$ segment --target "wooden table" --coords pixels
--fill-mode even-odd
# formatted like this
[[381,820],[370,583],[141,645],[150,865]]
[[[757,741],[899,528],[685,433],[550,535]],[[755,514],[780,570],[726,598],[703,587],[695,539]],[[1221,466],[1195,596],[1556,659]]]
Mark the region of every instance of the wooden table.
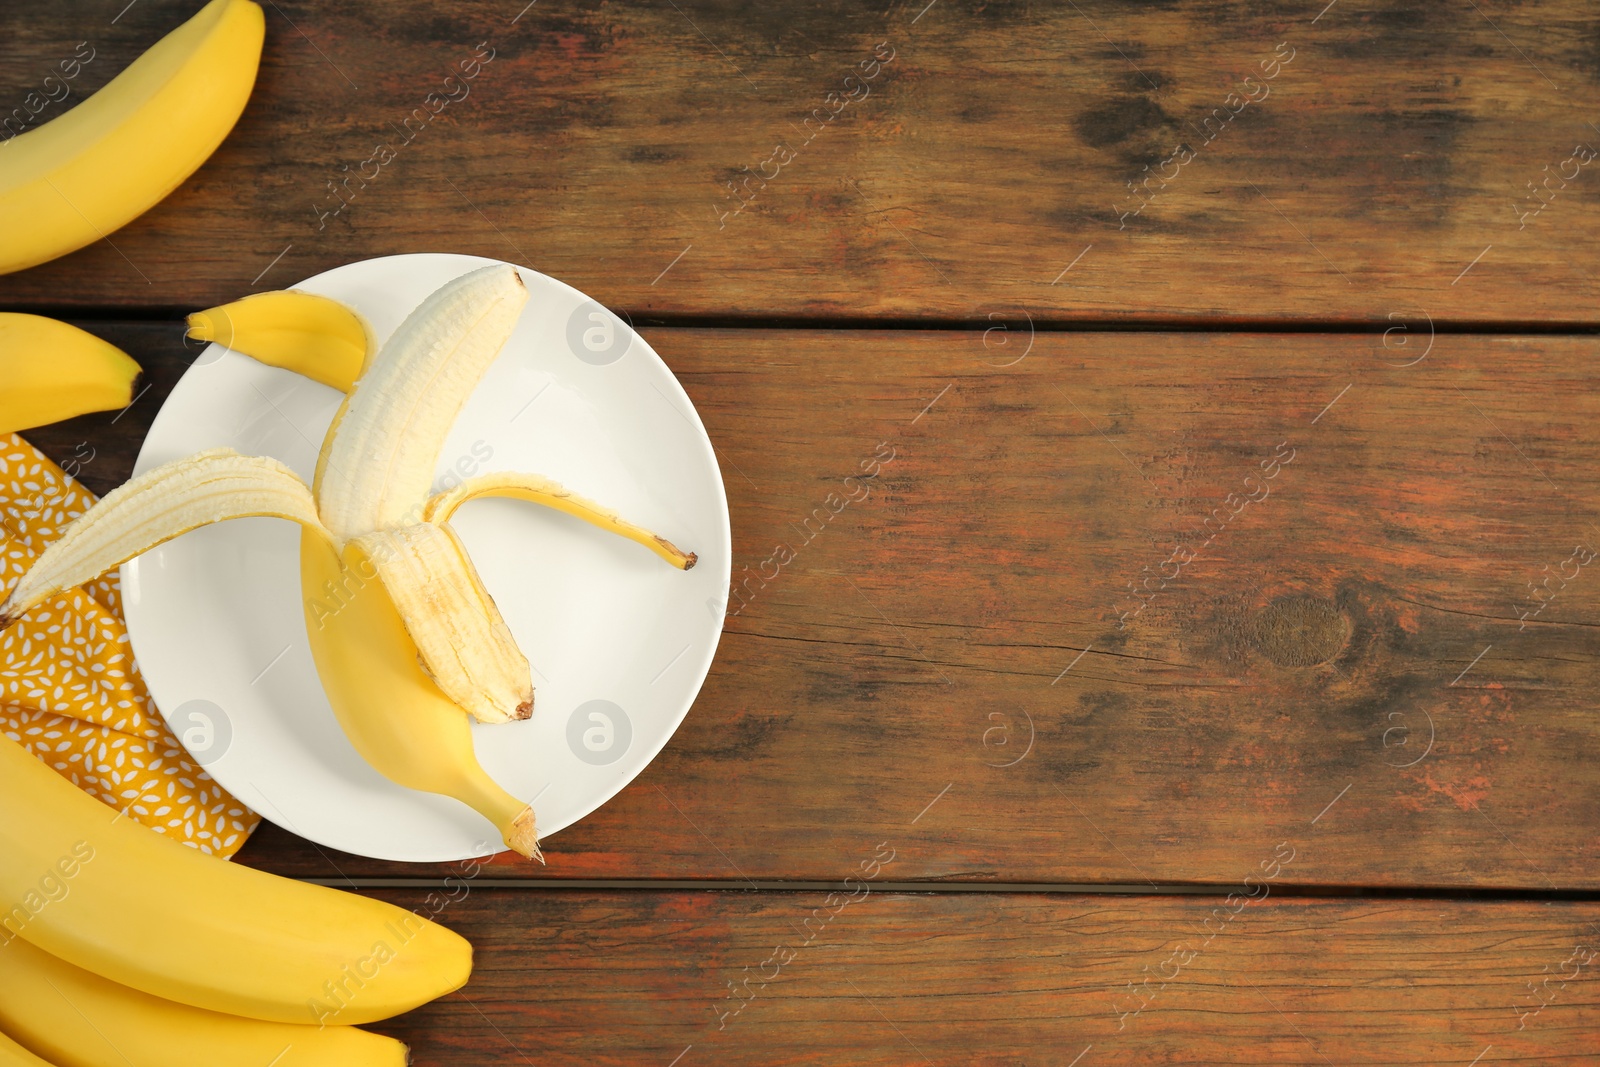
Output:
[[[703,693],[667,750],[612,803],[550,841],[547,869],[499,859],[476,874],[345,857],[265,826],[240,861],[417,906],[444,891],[442,919],[474,940],[481,962],[467,990],[382,1028],[412,1043],[418,1064],[1461,1064],[1600,1062],[1600,720],[1594,712],[1600,581],[1586,566],[1600,538],[1595,249],[1600,233],[1600,14],[1576,0],[1342,0],[1266,5],[1116,0],[786,4],[348,3],[267,2],[268,46],[251,109],[213,160],[161,206],[96,247],[0,281],[0,306],[79,320],[142,360],[153,384],[130,409],[29,435],[63,461],[87,441],[91,488],[115,486],[186,359],[180,314],[368,256],[444,249],[507,258],[558,276],[629,316],[684,382],[718,448],[732,511],[737,582],[753,574],[866,456],[893,451],[875,490],[832,520],[776,577],[745,584]],[[196,5],[74,2],[0,11],[0,86],[19,100],[57,56],[92,41],[82,89],[100,84]],[[482,66],[465,100],[418,112],[452,66],[477,54]]]

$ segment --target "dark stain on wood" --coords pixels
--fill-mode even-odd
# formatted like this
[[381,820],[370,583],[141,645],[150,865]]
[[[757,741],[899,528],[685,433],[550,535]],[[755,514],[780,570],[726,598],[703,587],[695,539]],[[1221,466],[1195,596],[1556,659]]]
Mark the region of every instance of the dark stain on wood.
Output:
[[1349,622],[1333,602],[1323,598],[1311,596],[1287,596],[1276,599],[1257,614],[1252,638],[1258,651],[1277,665],[1289,667],[1307,667],[1327,662],[1342,650],[1350,634]]
[[719,743],[706,747],[702,750],[708,758],[718,760],[745,760],[757,754],[767,742],[774,725],[782,720],[787,720],[787,716],[746,714],[736,719],[731,728],[722,732]]
[[1178,125],[1162,108],[1159,104],[1145,96],[1130,96],[1117,99],[1079,114],[1073,122],[1080,138],[1091,147],[1102,148],[1120,144],[1140,134],[1160,128]]
[[1128,72],[1122,76],[1121,87],[1128,93],[1158,92],[1173,85],[1174,81],[1170,75],[1154,69],[1142,69]]
[[1600,19],[1590,23],[1583,31],[1574,67],[1579,71],[1591,82],[1600,83]]
[[637,145],[627,149],[625,157],[629,163],[662,163],[683,158],[683,153],[675,149],[658,146]]

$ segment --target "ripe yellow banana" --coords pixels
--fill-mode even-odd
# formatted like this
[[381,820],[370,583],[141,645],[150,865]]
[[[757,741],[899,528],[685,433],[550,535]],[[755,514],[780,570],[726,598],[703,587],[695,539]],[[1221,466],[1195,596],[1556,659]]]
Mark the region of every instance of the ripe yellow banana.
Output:
[[0,1032],[0,1067],[54,1067],[46,1061],[36,1056],[4,1034]]
[[139,216],[172,192],[215,151],[240,116],[254,83],[263,40],[264,20],[261,8],[251,0],[213,0],[195,16],[162,39],[94,95],[52,121],[12,138],[0,158],[0,274],[17,271],[55,258],[94,242]]
[[62,960],[148,994],[215,1011],[278,1022],[359,1024],[389,1018],[460,988],[471,974],[471,944],[443,927],[383,902],[275,876],[216,859],[153,832],[84,793],[15,742],[0,739],[0,919],[7,940],[16,935]]
[[351,389],[375,347],[370,327],[359,314],[342,303],[320,295],[294,290],[257,293],[234,302],[187,316],[188,338],[217,343],[270,365],[293,371],[347,393]]
[[36,604],[199,524],[249,515],[273,515],[302,524],[301,584],[309,642],[329,701],[353,746],[378,771],[403,786],[455,797],[492,821],[512,850],[539,859],[534,812],[489,779],[476,760],[468,716],[500,723],[530,714],[533,697],[528,664],[445,519],[456,506],[475,495],[510,495],[550,505],[638,542],[685,570],[695,556],[542,478],[517,474],[478,481],[429,501],[428,489],[440,447],[462,407],[517,323],[528,295],[514,267],[490,266],[465,274],[434,293],[407,318],[364,370],[328,430],[311,490],[278,463],[218,449],[151,470],[109,494],[71,525],[39,558],[0,608],[0,629]]
[[121,409],[131,403],[140,373],[140,366],[119,348],[67,323],[36,315],[0,312],[0,433],[17,432],[93,412]]
[[164,1067],[372,1067],[404,1067],[409,1057],[405,1044],[351,1027],[269,1022],[195,1008],[134,990],[72,965],[18,938],[0,947],[0,1028],[58,1067],[125,1067],[129,1064],[160,1064]]

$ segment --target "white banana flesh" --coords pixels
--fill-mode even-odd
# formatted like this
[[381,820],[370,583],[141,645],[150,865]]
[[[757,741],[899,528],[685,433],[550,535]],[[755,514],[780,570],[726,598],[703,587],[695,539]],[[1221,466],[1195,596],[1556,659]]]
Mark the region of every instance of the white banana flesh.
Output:
[[515,267],[494,264],[468,273],[443,286],[414,310],[379,351],[349,395],[319,467],[316,494],[322,521],[342,543],[358,536],[421,522],[439,451],[458,414],[512,332],[529,295]]
[[529,665],[453,530],[427,522],[380,532],[355,539],[372,562],[417,648],[424,670],[442,691],[480,722],[497,723],[525,719],[532,715],[534,698]]

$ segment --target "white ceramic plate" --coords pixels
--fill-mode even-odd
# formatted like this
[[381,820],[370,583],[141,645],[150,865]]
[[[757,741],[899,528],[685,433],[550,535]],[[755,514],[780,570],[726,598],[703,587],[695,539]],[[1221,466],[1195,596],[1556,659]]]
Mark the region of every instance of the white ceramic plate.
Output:
[[[463,411],[440,456],[439,480],[504,469],[542,473],[699,553],[699,565],[685,574],[638,546],[546,508],[507,499],[466,504],[452,522],[534,669],[535,713],[527,722],[475,727],[478,756],[488,772],[514,795],[536,802],[541,833],[548,837],[594,810],[622,789],[662,750],[699,692],[721,632],[731,564],[729,515],[713,447],[687,395],[658,355],[628,325],[570,286],[521,267],[531,298],[513,336]],[[298,566],[298,527],[262,517],[195,530],[130,562],[121,569],[127,619],[136,657],[158,707],[189,751],[234,795],[273,822],[326,847],[394,861],[451,861],[504,848],[490,823],[455,800],[403,789],[371,770],[345,739],[319,683],[304,628]],[[162,408],[139,456],[136,473],[215,445],[278,458],[308,480],[341,394],[315,382],[212,345],[197,358]],[[382,341],[427,294],[490,259],[420,253],[357,262],[314,277],[296,286],[341,300],[365,315]]]

